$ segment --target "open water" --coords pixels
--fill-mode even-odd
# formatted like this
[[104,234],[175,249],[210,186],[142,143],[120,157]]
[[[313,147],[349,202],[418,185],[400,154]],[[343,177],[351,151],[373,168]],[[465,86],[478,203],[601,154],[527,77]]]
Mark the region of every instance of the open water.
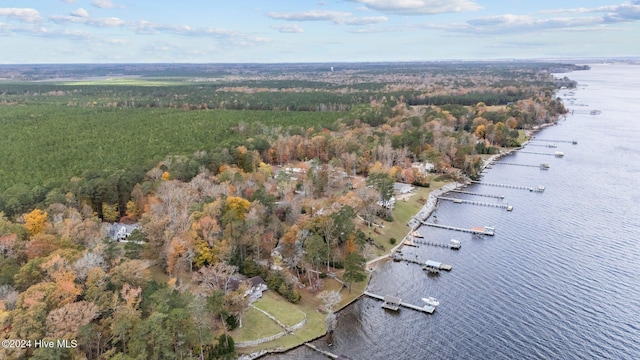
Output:
[[[427,239],[442,242],[455,238],[463,243],[459,251],[423,245],[418,248],[403,248],[405,256],[453,264],[453,271],[427,276],[418,265],[389,262],[380,265],[374,273],[369,288],[374,293],[395,295],[412,304],[422,305],[421,297],[434,296],[441,302],[435,313],[430,315],[403,308],[396,313],[381,309],[379,300],[363,298],[339,313],[334,346],[328,347],[323,339],[314,342],[318,347],[355,359],[640,359],[640,66],[620,65],[593,65],[591,70],[562,74],[580,82],[576,90],[561,90],[558,94],[574,114],[537,134],[538,139],[577,140],[579,144],[532,141],[532,145],[555,144],[557,148],[526,146],[525,151],[552,153],[561,150],[565,158],[519,153],[505,157],[500,162],[538,165],[548,162],[550,170],[497,164],[485,171],[482,181],[529,186],[546,186],[543,193],[478,185],[468,186],[465,191],[505,195],[503,202],[514,206],[514,211],[441,201],[429,221],[466,228],[488,225],[496,226],[495,236],[475,237],[470,234],[423,227],[419,230]],[[272,355],[268,359],[326,359],[304,346],[282,355]],[[447,196],[487,202],[500,200],[451,193]],[[591,115],[590,110],[601,110],[600,115]]]

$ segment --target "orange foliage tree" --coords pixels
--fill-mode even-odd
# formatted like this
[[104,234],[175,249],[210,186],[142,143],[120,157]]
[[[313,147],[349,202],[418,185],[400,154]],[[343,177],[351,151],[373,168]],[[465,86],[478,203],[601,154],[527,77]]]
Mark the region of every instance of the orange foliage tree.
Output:
[[32,235],[40,233],[44,231],[47,217],[47,213],[39,209],[35,209],[32,211],[24,215],[25,227]]

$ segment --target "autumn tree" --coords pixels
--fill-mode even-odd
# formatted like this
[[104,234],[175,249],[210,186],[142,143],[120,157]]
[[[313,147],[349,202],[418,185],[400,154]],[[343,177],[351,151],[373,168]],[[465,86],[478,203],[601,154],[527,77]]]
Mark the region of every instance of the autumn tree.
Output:
[[46,320],[48,337],[63,339],[76,339],[79,328],[87,324],[99,315],[99,308],[93,303],[85,301],[70,303],[54,310],[49,313]]
[[35,209],[32,211],[24,215],[25,227],[29,232],[29,233],[33,235],[38,234],[44,231],[47,218],[47,213],[39,209]]

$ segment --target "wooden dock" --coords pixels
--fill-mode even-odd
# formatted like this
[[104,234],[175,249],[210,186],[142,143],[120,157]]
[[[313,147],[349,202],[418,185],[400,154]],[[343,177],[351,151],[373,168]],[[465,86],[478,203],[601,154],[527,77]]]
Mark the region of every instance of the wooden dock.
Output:
[[426,222],[422,221],[421,223],[426,226],[428,226],[440,228],[450,230],[463,232],[470,233],[477,235],[486,235],[493,236],[495,231],[491,228],[474,228],[470,229],[462,228],[451,226]]
[[502,208],[505,209],[509,211],[514,210],[512,206],[507,204],[491,203],[476,201],[463,199],[444,197],[440,196],[442,197],[438,197],[439,200],[442,200],[451,201],[455,203],[459,203],[476,205],[483,206],[498,208]]
[[436,262],[431,260],[423,261],[416,259],[412,259],[404,257],[398,253],[394,253],[391,258],[395,261],[403,261],[423,266],[430,264],[434,267],[439,270],[451,271],[452,269],[452,265]]
[[553,148],[557,148],[557,145],[553,144],[528,144],[525,146],[540,147]]
[[[403,302],[398,298],[392,297],[398,300],[397,304],[400,306],[421,312],[431,314],[435,311],[435,307],[429,305],[419,306],[414,305]],[[363,294],[372,298],[382,301],[386,303],[385,296],[378,295],[367,291],[366,290]],[[389,296],[386,296],[388,301]]]
[[321,349],[314,345],[310,343],[305,343],[304,345],[332,359],[338,359],[340,356],[337,355],[327,351]]
[[504,195],[500,195],[486,194],[477,193],[459,190],[451,190],[450,192],[458,193],[463,194],[475,196],[486,197],[500,199],[504,199]]
[[417,244],[433,246],[447,248],[455,249],[456,250],[460,249],[460,244],[452,243],[454,242],[447,243],[443,243],[437,242],[421,239],[416,239],[412,241]]
[[529,140],[532,141],[543,141],[547,142],[566,143],[570,143],[574,145],[576,145],[578,144],[577,140],[563,140],[547,139],[543,139],[533,138]]
[[534,192],[544,192],[544,186],[531,187],[518,185],[505,184],[491,183],[476,181],[471,181],[471,183],[479,185],[508,188],[515,189],[528,190]]
[[517,152],[519,153],[530,154],[539,155],[552,156],[557,157],[556,153],[547,153],[539,152],[527,151],[521,150]]
[[523,164],[504,162],[495,162],[494,165],[504,165],[517,166],[524,167],[541,168],[541,169],[550,167],[547,165],[549,164],[541,164],[537,165],[531,164]]

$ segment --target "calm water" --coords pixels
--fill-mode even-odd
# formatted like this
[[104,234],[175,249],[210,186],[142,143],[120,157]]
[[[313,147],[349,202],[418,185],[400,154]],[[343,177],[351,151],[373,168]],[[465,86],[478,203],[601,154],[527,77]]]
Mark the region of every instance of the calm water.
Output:
[[[472,235],[431,228],[420,228],[425,238],[445,242],[454,237],[463,243],[460,251],[425,246],[403,249],[404,255],[452,264],[454,270],[429,277],[417,265],[389,262],[380,266],[373,275],[369,290],[376,293],[397,295],[407,302],[420,305],[422,296],[435,296],[441,304],[432,316],[404,309],[396,313],[381,310],[379,301],[363,298],[340,313],[334,346],[328,349],[321,339],[314,344],[331,351],[357,359],[640,359],[640,66],[596,65],[589,71],[564,74],[579,82],[578,89],[559,92],[574,115],[537,135],[541,139],[578,140],[578,145],[556,143],[557,149],[528,146],[525,151],[545,152],[564,151],[565,158],[519,153],[500,161],[535,165],[545,162],[551,166],[548,171],[525,167],[497,165],[485,172],[483,181],[531,186],[544,185],[547,191],[539,193],[478,185],[467,187],[467,191],[505,195],[503,202],[513,205],[515,211],[441,202],[430,221],[461,227],[495,225],[496,236],[475,239]],[[284,355],[268,357],[272,359],[326,359],[303,346]],[[448,195],[488,202],[498,200],[458,194]],[[588,113],[596,108],[602,115],[593,116]],[[570,98],[575,98],[574,105],[569,105]],[[548,144],[538,141],[530,144]]]

